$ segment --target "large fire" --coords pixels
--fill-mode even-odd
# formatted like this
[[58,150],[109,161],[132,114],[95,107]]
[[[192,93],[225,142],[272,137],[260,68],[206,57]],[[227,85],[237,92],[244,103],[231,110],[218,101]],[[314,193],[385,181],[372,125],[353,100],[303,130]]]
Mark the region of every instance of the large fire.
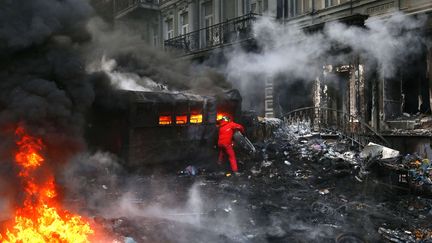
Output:
[[41,140],[27,134],[24,128],[18,127],[15,132],[18,139],[16,143],[18,149],[15,155],[15,161],[20,167],[19,177],[22,181],[23,186],[24,198],[23,205],[15,210],[15,217],[6,227],[3,233],[0,233],[0,242],[5,243],[14,242],[27,243],[25,242],[40,243],[62,243],[71,242],[75,243],[90,242],[89,237],[95,233],[89,223],[80,216],[69,212],[61,208],[58,202],[54,175],[45,172],[42,179],[40,173],[43,168],[45,160],[41,153],[44,146]]

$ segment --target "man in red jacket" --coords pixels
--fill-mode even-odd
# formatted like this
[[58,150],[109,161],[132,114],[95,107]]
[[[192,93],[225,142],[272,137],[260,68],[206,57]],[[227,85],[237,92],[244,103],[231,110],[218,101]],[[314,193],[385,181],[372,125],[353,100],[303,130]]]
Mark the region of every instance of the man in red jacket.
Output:
[[233,135],[237,130],[244,134],[244,129],[241,125],[231,121],[228,117],[224,116],[222,119],[218,120],[219,132],[218,145],[219,149],[219,153],[218,164],[222,164],[226,155],[230,162],[231,168],[233,172],[238,172],[237,163],[235,153],[233,147]]

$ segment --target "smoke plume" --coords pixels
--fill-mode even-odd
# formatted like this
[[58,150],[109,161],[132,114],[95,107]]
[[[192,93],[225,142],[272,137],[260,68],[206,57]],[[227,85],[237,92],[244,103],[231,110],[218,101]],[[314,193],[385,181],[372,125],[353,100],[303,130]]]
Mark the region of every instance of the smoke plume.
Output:
[[[246,103],[257,98],[253,95],[257,86],[264,87],[264,81],[281,80],[285,83],[292,84],[299,80],[303,82],[313,81],[323,73],[323,66],[328,64],[337,65],[346,65],[352,63],[353,57],[359,55],[362,63],[370,67],[377,66],[377,73],[382,78],[391,78],[397,75],[397,70],[408,57],[420,53],[426,43],[422,35],[422,29],[425,24],[425,18],[421,16],[415,18],[398,12],[385,19],[374,17],[367,19],[364,26],[351,26],[337,22],[326,23],[322,30],[313,32],[307,31],[299,26],[291,24],[282,24],[266,17],[259,19],[253,27],[254,36],[259,47],[257,51],[252,52],[237,48],[226,53],[229,61],[224,69],[228,79],[233,82],[234,86],[241,90]],[[374,70],[365,70],[369,72]]]
[[[113,28],[108,26],[99,18],[93,18],[87,23],[87,28],[93,37],[92,42],[87,44],[84,50],[85,56],[87,61],[89,70],[100,70],[107,72],[115,86],[131,90],[145,90],[158,91],[162,90],[179,91],[188,91],[200,94],[212,94],[231,87],[224,77],[215,70],[207,66],[195,64],[191,61],[187,59],[176,58],[161,50],[145,44],[140,35],[132,30],[126,23],[119,23]],[[116,63],[107,70],[107,62]]]
[[[18,170],[13,160],[13,153],[16,149],[14,130],[19,125],[25,127],[29,134],[43,139],[46,162],[46,166],[62,174],[65,164],[73,155],[86,150],[86,142],[83,136],[90,110],[96,103],[107,110],[120,108],[125,104],[116,95],[119,90],[158,91],[186,90],[197,93],[205,94],[217,92],[230,86],[222,76],[212,69],[183,60],[175,59],[163,51],[148,47],[137,33],[133,33],[124,25],[110,26],[94,15],[94,11],[86,0],[5,0],[0,9],[0,128],[3,137],[0,143],[0,201],[1,221],[10,217],[9,208],[20,204]],[[92,170],[92,164],[81,164],[85,170]],[[110,186],[121,181],[111,177],[111,184],[103,182]],[[102,156],[91,159],[98,162],[104,161]],[[96,205],[98,200],[94,199],[89,206]],[[77,188],[69,188],[71,193]],[[80,163],[72,161],[74,165]]]

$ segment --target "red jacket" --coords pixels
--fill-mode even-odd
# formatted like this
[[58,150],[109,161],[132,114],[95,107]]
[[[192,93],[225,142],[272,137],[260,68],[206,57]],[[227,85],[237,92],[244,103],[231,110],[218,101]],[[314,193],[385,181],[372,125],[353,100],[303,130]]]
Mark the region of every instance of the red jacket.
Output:
[[230,122],[224,121],[223,120],[219,126],[219,133],[218,144],[221,145],[231,145],[232,143],[232,139],[235,131],[237,131],[237,130],[244,134],[244,130],[243,126],[234,122],[228,121]]

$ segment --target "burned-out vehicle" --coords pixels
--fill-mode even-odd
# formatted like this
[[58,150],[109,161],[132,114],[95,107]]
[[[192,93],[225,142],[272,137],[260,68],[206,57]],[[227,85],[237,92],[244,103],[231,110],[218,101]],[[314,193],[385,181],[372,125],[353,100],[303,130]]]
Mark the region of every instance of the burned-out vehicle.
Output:
[[158,92],[124,91],[120,92],[111,99],[117,99],[121,104],[114,108],[106,105],[94,104],[86,134],[90,149],[109,151],[119,156],[124,162],[126,167],[135,168],[145,165],[164,163],[169,163],[174,166],[183,165],[187,162],[192,163],[202,161],[216,160],[216,152],[214,148],[216,144],[217,134],[216,121],[218,117],[227,116],[235,120],[239,120],[241,113],[241,96],[237,90],[229,90],[214,96],[207,96],[178,92]]

